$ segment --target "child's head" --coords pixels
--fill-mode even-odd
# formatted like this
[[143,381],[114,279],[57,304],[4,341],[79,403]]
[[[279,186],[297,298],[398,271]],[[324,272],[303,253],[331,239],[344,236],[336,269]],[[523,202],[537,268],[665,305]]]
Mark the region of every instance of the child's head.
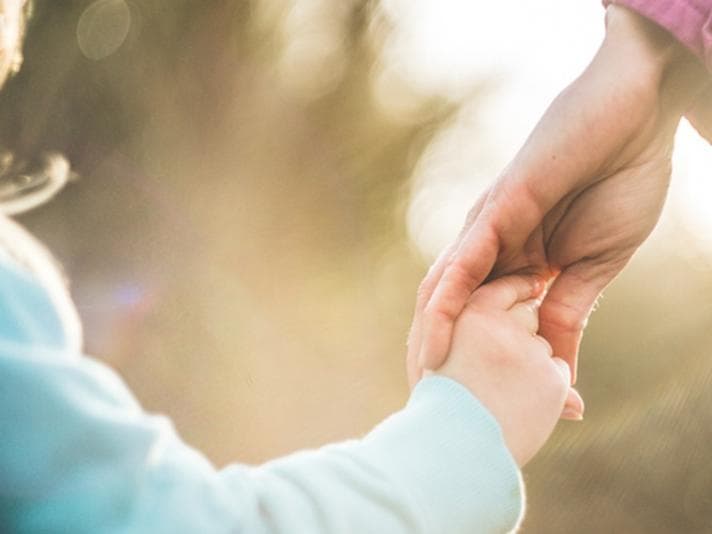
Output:
[[82,337],[81,326],[76,309],[69,294],[66,281],[58,264],[42,244],[16,223],[3,215],[0,215],[0,262],[14,264],[21,269],[29,273],[45,290],[57,314],[62,326],[66,348],[76,353],[82,349]]

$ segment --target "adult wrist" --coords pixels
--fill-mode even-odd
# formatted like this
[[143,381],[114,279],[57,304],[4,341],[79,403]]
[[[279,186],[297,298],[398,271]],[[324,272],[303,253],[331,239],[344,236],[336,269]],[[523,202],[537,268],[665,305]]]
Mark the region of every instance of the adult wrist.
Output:
[[634,11],[622,6],[612,4],[607,7],[606,14],[606,34],[601,52],[607,53],[630,74],[635,73],[639,78],[641,82],[659,84],[667,68],[673,63],[689,53],[679,44],[673,36],[664,29]]

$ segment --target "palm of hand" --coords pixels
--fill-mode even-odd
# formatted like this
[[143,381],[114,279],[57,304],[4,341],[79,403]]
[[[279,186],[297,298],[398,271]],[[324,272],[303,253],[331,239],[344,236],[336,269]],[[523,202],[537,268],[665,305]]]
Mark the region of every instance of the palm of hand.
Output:
[[[513,228],[499,227],[500,249],[493,275],[522,270],[560,273],[548,292],[540,312],[541,333],[554,347],[556,354],[567,360],[575,372],[575,362],[582,331],[593,304],[602,290],[620,271],[653,229],[661,213],[670,181],[674,120],[661,114],[649,98],[618,99],[623,108],[620,114],[605,96],[598,100],[604,105],[581,123],[596,129],[590,136],[593,145],[582,148],[561,146],[558,150],[573,155],[574,163],[549,164],[550,170],[545,176],[553,178],[557,187],[543,186],[543,191],[532,191],[531,180],[523,191],[529,191],[531,222],[540,221],[525,238]],[[493,226],[498,227],[497,218],[522,226],[524,216],[514,217],[496,209],[490,213]],[[627,125],[614,124],[624,116]],[[567,139],[583,139],[586,135],[572,136]],[[515,187],[515,194],[527,198]]]

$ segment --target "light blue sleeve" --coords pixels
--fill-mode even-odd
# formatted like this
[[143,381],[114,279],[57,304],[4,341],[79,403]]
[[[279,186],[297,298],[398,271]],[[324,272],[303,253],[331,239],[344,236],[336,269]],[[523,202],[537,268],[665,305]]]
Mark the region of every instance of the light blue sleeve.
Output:
[[[497,422],[465,388],[447,378],[433,377],[422,380],[403,409],[386,419],[365,437],[287,456],[260,466],[235,465],[217,471],[205,457],[180,440],[168,419],[145,413],[117,375],[101,363],[63,350],[61,336],[37,331],[38,325],[55,325],[51,307],[43,302],[38,287],[18,285],[17,273],[0,266],[0,479],[0,531],[12,533],[253,533],[257,534],[422,533],[474,533],[505,532],[515,527],[522,510],[521,481],[517,467],[506,448]],[[22,320],[11,310],[22,309]]]

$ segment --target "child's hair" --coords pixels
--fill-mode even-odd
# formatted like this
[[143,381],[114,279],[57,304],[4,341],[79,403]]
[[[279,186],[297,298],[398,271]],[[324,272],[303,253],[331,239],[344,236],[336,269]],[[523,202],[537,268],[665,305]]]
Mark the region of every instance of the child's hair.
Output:
[[58,153],[50,152],[43,154],[34,161],[18,160],[12,152],[0,149],[0,213],[11,216],[26,212],[45,203],[55,196],[66,184],[73,177],[66,159]]

